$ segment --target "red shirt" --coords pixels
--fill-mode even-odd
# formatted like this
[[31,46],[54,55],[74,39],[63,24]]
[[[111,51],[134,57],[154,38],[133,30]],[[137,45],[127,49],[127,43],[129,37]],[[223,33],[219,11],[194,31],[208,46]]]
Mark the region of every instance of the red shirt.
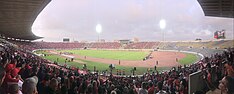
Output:
[[154,94],[155,88],[154,86],[150,87],[148,90],[148,94]]
[[14,82],[18,83],[19,79],[15,78],[12,77],[10,73],[7,73],[5,79],[4,83],[5,81],[6,83],[10,82]]

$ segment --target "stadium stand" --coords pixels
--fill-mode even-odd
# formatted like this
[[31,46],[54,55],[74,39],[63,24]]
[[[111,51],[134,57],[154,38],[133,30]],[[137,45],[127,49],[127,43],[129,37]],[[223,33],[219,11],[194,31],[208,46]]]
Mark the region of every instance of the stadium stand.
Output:
[[[234,66],[233,61],[234,53],[234,49],[228,49],[222,53],[216,53],[210,57],[206,57],[198,63],[185,66],[181,66],[175,67],[168,71],[162,72],[161,73],[157,72],[151,74],[147,73],[142,76],[126,76],[128,77],[111,75],[109,76],[104,76],[97,73],[94,74],[87,71],[87,74],[80,74],[80,69],[72,68],[67,68],[63,66],[55,64],[51,62],[41,58],[24,50],[22,50],[21,46],[17,46],[4,40],[1,40],[1,49],[0,53],[1,59],[1,67],[5,67],[4,68],[6,72],[5,77],[6,77],[2,84],[1,93],[10,92],[9,87],[11,87],[11,83],[16,84],[22,81],[27,81],[27,79],[31,79],[38,78],[37,88],[38,94],[48,94],[45,92],[49,92],[61,94],[67,93],[76,94],[86,93],[91,94],[109,94],[112,92],[117,92],[117,94],[131,94],[138,93],[142,90],[142,85],[145,85],[144,88],[150,94],[150,92],[159,92],[159,84],[163,82],[162,90],[168,93],[173,93],[171,94],[179,93],[188,94],[188,90],[189,88],[188,84],[189,80],[189,74],[199,71],[203,72],[204,79],[201,79],[205,82],[205,86],[200,90],[196,90],[193,92],[206,92],[209,90],[213,90],[217,87],[219,79],[220,80],[224,77],[234,77],[234,71],[232,71]],[[227,92],[233,92],[231,87],[224,87],[231,90]],[[52,45],[47,47],[55,48],[51,46],[58,46],[52,43]],[[48,83],[55,84],[52,86]],[[29,45],[27,42],[23,44]],[[20,87],[24,90],[24,86]],[[58,43],[59,45],[63,44],[64,43]],[[225,76],[226,71],[228,76]],[[215,80],[210,78],[215,77]],[[100,46],[95,46],[93,47],[100,47]],[[102,48],[107,46],[101,46]],[[226,69],[230,67],[230,70]],[[28,47],[27,45],[23,47]],[[22,90],[17,90],[20,92]]]
[[125,49],[143,49],[144,47],[147,43],[148,42],[139,42],[135,43],[132,43],[126,46]]
[[105,42],[101,43],[97,42],[99,43],[90,43],[89,46],[86,47],[91,48],[104,49],[117,49],[121,47],[121,44],[117,42]]
[[223,51],[225,47],[226,48],[234,47],[233,40],[220,40],[218,41],[212,41],[196,42],[160,42],[160,43],[157,48],[159,48],[165,50],[169,50],[184,51],[188,51],[200,53],[206,56],[210,56],[216,53],[219,53]]
[[158,45],[160,43],[158,42],[139,42],[135,43],[131,43],[126,46],[125,49],[152,49]]
[[[233,47],[234,40],[221,40],[219,41],[214,41],[196,42],[142,42],[132,43],[125,45],[124,49],[154,49],[156,48],[168,50],[186,50],[184,51],[194,50],[194,52],[203,52],[198,50],[200,50],[204,49],[210,51],[208,50],[212,50],[210,52],[217,50],[221,50],[227,48]],[[30,51],[37,49],[81,49],[87,47],[85,48],[102,49],[120,49],[124,46],[117,42],[96,42],[88,43],[70,42],[35,42],[8,40],[9,41],[18,45],[19,47],[24,48]],[[213,54],[212,52],[211,54]]]

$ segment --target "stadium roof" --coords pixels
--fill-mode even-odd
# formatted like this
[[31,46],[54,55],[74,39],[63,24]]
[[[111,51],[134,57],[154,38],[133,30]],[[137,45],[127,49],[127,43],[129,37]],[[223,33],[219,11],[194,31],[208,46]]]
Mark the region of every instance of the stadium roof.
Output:
[[[34,35],[31,30],[33,23],[39,14],[46,6],[51,0],[1,0],[0,3],[0,34],[5,36],[17,39],[34,40],[39,38],[41,38]],[[230,18],[234,18],[234,6],[234,0],[198,0],[205,14],[205,16],[226,17]]]
[[0,3],[0,31],[1,35],[17,39],[34,40],[40,38],[32,33],[31,30],[32,25],[35,20],[39,14],[51,0],[1,0]]
[[205,16],[221,17],[234,18],[234,0],[198,0],[198,1],[200,4],[204,12]]

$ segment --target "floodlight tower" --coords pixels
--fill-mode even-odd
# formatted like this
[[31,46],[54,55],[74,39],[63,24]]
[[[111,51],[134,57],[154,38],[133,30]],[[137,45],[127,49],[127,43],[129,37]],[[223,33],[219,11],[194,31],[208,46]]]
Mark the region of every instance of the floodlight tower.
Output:
[[163,19],[161,19],[159,23],[160,28],[162,33],[163,33],[163,50],[164,48],[165,44],[164,46],[165,38],[164,31],[163,31],[166,27],[166,21]]
[[100,39],[99,38],[102,31],[102,27],[101,24],[97,24],[96,27],[96,31],[98,34],[98,42],[100,42]]

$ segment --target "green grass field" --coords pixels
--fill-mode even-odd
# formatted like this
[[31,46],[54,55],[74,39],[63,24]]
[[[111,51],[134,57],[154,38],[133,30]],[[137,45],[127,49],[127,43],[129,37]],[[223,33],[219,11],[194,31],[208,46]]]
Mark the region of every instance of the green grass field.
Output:
[[[92,71],[93,71],[94,67],[95,66],[97,70],[101,71],[108,70],[109,72],[109,64],[107,64],[100,62],[95,62],[82,59],[78,59],[76,58],[75,60],[81,61],[86,63],[87,67],[87,69],[88,69]],[[57,61],[57,57],[58,59],[58,64],[64,65],[65,64],[65,60],[66,58],[61,56],[49,53],[45,51],[38,51],[35,53],[46,54],[48,55],[43,57],[43,58],[47,59],[53,62],[53,61]],[[182,59],[179,60],[179,63],[183,65],[185,64],[189,64],[193,63],[197,60],[197,56],[193,54],[186,53],[186,57]],[[125,70],[125,74],[131,74],[131,69],[132,71],[133,67],[127,67],[123,66],[115,65],[115,69],[113,71],[114,74],[116,74],[116,70],[119,69],[123,70],[123,69]],[[140,75],[141,74],[146,73],[148,68],[142,67],[138,67],[135,69],[137,69],[135,73]],[[67,65],[70,66],[82,68],[83,66],[84,65],[78,62],[67,62]],[[168,67],[160,67],[156,69],[158,69],[158,71],[159,71],[171,69]],[[151,71],[152,70],[154,70],[152,65]],[[64,52],[69,52],[69,50],[67,50]],[[90,50],[95,52],[97,51],[94,50]],[[91,52],[90,53],[91,55]]]
[[57,50],[60,52],[68,52],[79,55],[84,56],[94,57],[99,58],[111,59],[118,60],[141,60],[146,57],[149,53],[150,52],[140,51],[118,51],[102,50]]
[[[86,63],[87,67],[87,69],[91,70],[92,72],[94,68],[94,66],[95,66],[97,70],[101,71],[108,70],[109,72],[109,64],[105,64],[100,62],[95,62],[81,59],[77,59],[75,60],[79,60]],[[58,59],[56,58],[60,58],[58,60],[58,64],[63,65],[65,64],[65,59],[67,58],[63,57],[62,57],[58,55],[53,54],[43,51],[38,51],[35,53],[41,54],[45,54],[47,55],[42,58],[52,61],[56,61]],[[113,71],[114,74],[116,74],[117,69],[123,70],[123,69],[125,70],[125,74],[132,74],[131,71],[134,68],[132,67],[127,67],[123,66],[115,65],[115,69]],[[142,67],[136,67],[135,75],[136,74],[140,75],[147,72],[148,68]],[[71,66],[76,67],[82,68],[83,66],[84,65],[78,62],[67,62],[67,65]],[[160,67],[156,69],[159,71],[166,70],[170,69],[171,68]],[[151,68],[152,71],[151,72],[155,69]]]
[[198,60],[198,58],[195,54],[185,53],[186,55],[186,57],[179,60],[178,62],[183,65],[185,64],[185,65],[189,64],[194,63]]

